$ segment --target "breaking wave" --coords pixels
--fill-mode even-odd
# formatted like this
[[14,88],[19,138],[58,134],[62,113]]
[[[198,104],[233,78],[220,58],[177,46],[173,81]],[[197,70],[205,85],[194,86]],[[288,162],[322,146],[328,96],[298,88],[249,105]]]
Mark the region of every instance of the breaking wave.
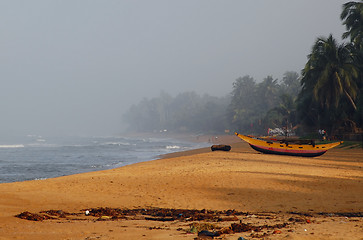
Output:
[[182,147],[175,145],[170,145],[165,147],[167,148],[165,149],[179,149]]
[[0,148],[22,148],[25,146],[22,144],[14,144],[10,145],[0,145]]

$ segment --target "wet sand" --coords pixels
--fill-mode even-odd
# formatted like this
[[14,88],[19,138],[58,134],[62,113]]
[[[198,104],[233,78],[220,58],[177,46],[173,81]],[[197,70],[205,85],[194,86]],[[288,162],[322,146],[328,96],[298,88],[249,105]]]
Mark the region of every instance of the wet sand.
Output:
[[[116,169],[94,172],[43,180],[0,184],[0,239],[194,239],[198,237],[195,224],[213,225],[215,231],[223,229],[230,229],[232,224],[247,224],[264,228],[240,232],[223,233],[215,239],[236,239],[241,236],[247,239],[257,238],[278,239],[363,239],[363,149],[334,149],[319,157],[307,158],[259,154],[235,137],[229,136],[224,138],[220,135],[213,143],[232,144],[231,152],[212,151],[208,148],[166,155],[162,159],[130,165]],[[210,210],[226,211],[231,209],[243,213],[228,221],[222,221],[178,219],[163,221],[141,214],[117,216],[119,217],[86,215],[85,211],[102,207],[117,209],[151,209],[158,208]],[[40,216],[49,216],[53,218],[41,221],[33,221],[21,219],[13,216],[27,211]],[[59,214],[51,215],[40,212],[54,209]],[[221,218],[232,217],[222,213]]]

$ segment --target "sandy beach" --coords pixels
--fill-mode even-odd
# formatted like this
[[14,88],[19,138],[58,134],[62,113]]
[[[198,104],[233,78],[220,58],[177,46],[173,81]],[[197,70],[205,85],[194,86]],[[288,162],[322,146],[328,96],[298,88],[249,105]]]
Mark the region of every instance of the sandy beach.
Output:
[[[131,165],[115,169],[42,180],[0,184],[0,239],[199,239],[236,239],[240,237],[251,239],[363,239],[363,149],[336,148],[319,157],[307,158],[260,154],[234,136],[214,138],[215,143],[231,144],[232,148],[230,152],[212,151],[208,148],[170,154],[160,159]],[[188,212],[172,216],[148,215],[150,209],[170,209],[198,210],[206,219],[198,220],[181,217]],[[29,216],[37,216],[43,218],[36,221],[22,219],[14,216],[28,211]],[[119,211],[117,215],[95,214],[98,208],[106,208],[110,211]],[[207,237],[197,233],[207,229],[206,235],[219,231],[218,235]],[[245,231],[229,231],[234,227],[251,226]],[[119,210],[140,209],[137,213],[127,214]],[[218,220],[206,217],[218,216]]]

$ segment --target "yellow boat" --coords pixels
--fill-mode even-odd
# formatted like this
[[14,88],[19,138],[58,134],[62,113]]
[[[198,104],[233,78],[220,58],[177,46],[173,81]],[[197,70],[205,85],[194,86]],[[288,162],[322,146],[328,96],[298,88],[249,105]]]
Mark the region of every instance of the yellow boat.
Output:
[[266,139],[262,139],[243,135],[241,134],[235,133],[238,137],[247,142],[255,150],[263,153],[284,155],[297,156],[310,157],[314,157],[319,156],[325,153],[326,151],[339,145],[344,142],[337,142],[325,144],[315,144],[313,141],[309,144],[291,144],[287,141],[274,141]]

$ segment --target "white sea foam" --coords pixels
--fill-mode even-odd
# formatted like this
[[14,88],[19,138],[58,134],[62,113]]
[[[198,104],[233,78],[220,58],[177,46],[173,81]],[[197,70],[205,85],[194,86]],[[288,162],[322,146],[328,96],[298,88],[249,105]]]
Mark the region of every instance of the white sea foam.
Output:
[[106,142],[100,145],[110,145],[125,146],[130,146],[131,144],[127,142]]
[[22,144],[14,144],[10,145],[0,145],[0,148],[22,148],[25,146]]
[[167,148],[165,149],[180,149],[180,146],[174,145],[170,145],[165,147]]
[[46,180],[48,178],[35,178],[34,180],[38,181],[41,180]]
[[55,144],[51,144],[39,142],[35,143],[31,143],[26,145],[29,147],[56,147],[59,145]]

